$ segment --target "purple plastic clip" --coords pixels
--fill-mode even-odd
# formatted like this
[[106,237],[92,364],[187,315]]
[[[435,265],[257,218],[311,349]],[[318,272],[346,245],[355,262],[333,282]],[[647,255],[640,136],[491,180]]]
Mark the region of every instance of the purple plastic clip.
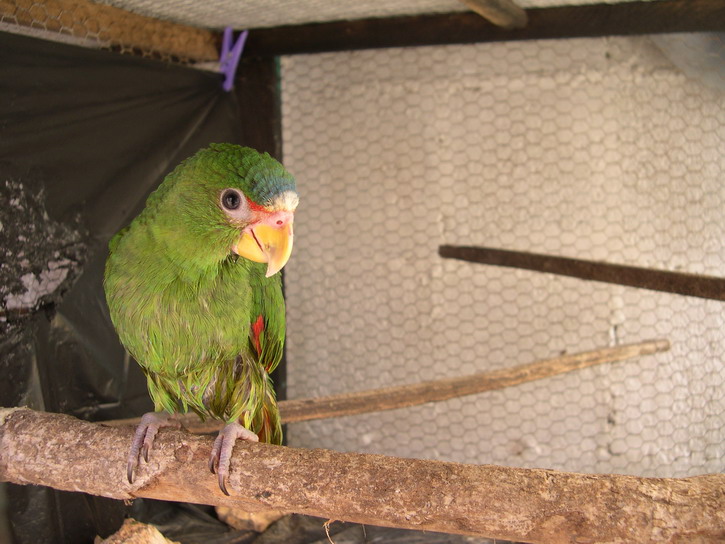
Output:
[[243,31],[239,36],[232,47],[233,31],[232,27],[227,26],[224,31],[220,60],[220,70],[225,76],[223,86],[224,90],[228,92],[232,90],[235,76],[249,30]]

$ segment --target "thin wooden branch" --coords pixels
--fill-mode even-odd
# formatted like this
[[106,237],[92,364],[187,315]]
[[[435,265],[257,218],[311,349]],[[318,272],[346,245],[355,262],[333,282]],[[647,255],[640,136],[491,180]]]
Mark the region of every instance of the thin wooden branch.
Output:
[[[283,424],[319,419],[331,418],[403,408],[501,389],[600,364],[616,362],[669,350],[669,340],[657,339],[643,342],[555,357],[513,367],[459,377],[428,381],[413,384],[324,397],[281,401],[280,408]],[[202,422],[193,414],[177,416],[186,429],[193,432],[212,432],[220,429],[220,423],[216,421]],[[103,422],[108,425],[137,425],[139,417]]]
[[708,299],[725,301],[725,278],[683,273],[562,257],[482,247],[441,245],[438,250],[441,257],[491,265],[524,269],[573,277],[588,280],[609,283]]
[[218,33],[212,31],[139,15],[122,9],[85,0],[55,0],[51,2],[33,2],[21,0],[1,0],[0,5],[0,18],[5,22],[34,29],[60,33],[84,40],[97,41],[100,46],[130,51],[135,50],[147,51],[163,57],[167,56],[198,61],[218,61],[220,37]]
[[472,10],[498,26],[508,29],[518,28],[522,28],[526,26],[527,20],[526,12],[519,6],[511,0],[459,0]]
[[604,363],[609,363],[668,350],[670,346],[666,339],[655,340],[545,359],[526,364],[466,376],[427,381],[413,384],[311,399],[290,400],[283,403],[281,407],[283,422],[293,422],[336,417],[403,408],[501,389]]
[[65,415],[37,412],[26,409],[1,409],[0,414],[0,480],[22,484],[33,484],[121,499],[139,497],[256,509],[276,509],[359,523],[473,535],[535,543],[634,542],[717,542],[725,538],[725,474],[715,474],[683,479],[642,478],[617,475],[590,475],[486,465],[480,466],[375,455],[299,449],[244,442],[236,444],[228,486],[232,497],[223,496],[207,466],[212,438],[167,429],[160,431],[149,463],[140,466],[134,486],[125,480],[125,461],[133,429],[84,422]]

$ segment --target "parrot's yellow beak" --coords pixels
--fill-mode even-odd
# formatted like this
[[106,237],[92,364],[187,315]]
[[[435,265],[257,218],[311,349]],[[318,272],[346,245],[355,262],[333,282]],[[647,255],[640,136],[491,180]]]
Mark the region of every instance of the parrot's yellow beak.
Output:
[[291,255],[293,244],[293,222],[291,216],[282,226],[262,224],[258,224],[250,228],[245,229],[233,249],[235,253],[250,260],[261,263],[267,263],[266,277],[271,277],[284,267]]

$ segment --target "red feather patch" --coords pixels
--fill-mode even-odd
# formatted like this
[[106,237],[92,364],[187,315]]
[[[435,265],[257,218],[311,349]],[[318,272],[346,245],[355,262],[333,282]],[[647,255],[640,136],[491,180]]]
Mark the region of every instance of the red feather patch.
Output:
[[252,326],[253,343],[259,355],[261,355],[261,335],[264,330],[264,320],[262,315],[259,315],[256,321]]

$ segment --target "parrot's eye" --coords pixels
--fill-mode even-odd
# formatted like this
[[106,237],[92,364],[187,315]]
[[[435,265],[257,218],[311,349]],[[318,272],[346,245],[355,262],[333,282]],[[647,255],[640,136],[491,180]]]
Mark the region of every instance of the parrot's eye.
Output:
[[238,190],[232,189],[227,189],[222,192],[221,198],[221,203],[224,208],[231,211],[238,209],[242,201],[242,196]]

